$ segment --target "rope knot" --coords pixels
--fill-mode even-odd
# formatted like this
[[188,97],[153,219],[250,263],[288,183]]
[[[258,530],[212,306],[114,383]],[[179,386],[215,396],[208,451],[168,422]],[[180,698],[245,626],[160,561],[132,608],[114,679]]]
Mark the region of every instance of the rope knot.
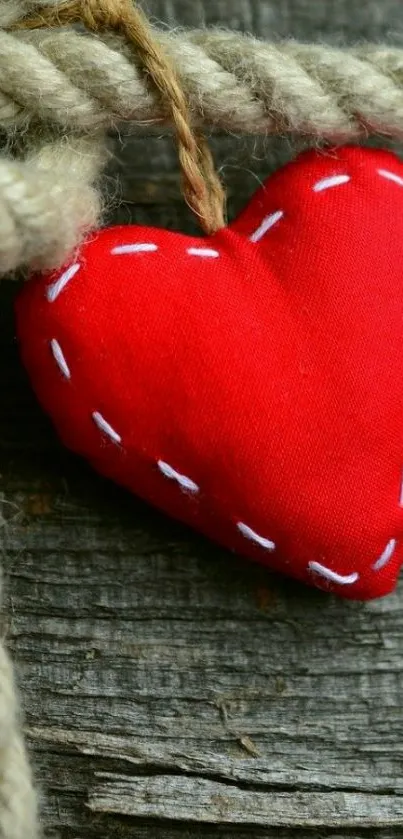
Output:
[[154,84],[170,111],[175,128],[182,176],[183,194],[189,206],[198,217],[206,234],[212,235],[225,225],[224,211],[225,203],[225,194],[206,139],[201,133],[196,134],[193,128],[187,99],[171,59],[165,53],[143,12],[132,0],[67,0],[60,4],[44,7],[39,15],[29,16],[16,23],[14,29],[30,29],[59,26],[82,22],[89,31],[96,32],[111,29],[120,32],[134,49],[147,75]]

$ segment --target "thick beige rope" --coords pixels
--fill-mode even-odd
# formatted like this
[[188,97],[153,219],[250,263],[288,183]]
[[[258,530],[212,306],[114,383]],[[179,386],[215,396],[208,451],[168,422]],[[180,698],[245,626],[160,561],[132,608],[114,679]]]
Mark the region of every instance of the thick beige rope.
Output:
[[[39,839],[39,832],[37,814],[37,801],[32,782],[31,772],[25,748],[17,694],[11,661],[7,652],[4,636],[4,629],[2,626],[0,636],[0,839]],[[2,601],[2,582],[0,578],[0,606]]]
[[54,5],[57,0],[0,0],[0,27],[4,28],[13,24],[18,20],[36,10]]
[[105,147],[102,135],[98,137],[73,136],[47,142],[39,149],[29,153],[24,160],[0,157],[0,268],[3,273],[9,272],[20,266],[28,266],[32,269],[40,269],[62,263],[74,249],[81,238],[97,225],[100,217],[101,203],[98,190],[93,186],[106,157]]
[[[99,205],[93,186],[102,167],[101,134],[92,149],[81,156],[79,179],[70,179],[70,166],[57,166],[58,144],[47,150],[56,163],[49,203],[46,190],[35,189],[42,182],[41,147],[43,126],[52,126],[62,138],[75,132],[92,138],[94,133],[121,123],[154,125],[159,130],[173,122],[159,90],[147,82],[140,62],[125,35],[103,31],[97,35],[85,35],[64,27],[49,30],[17,31],[0,29],[0,126],[8,135],[28,131],[39,151],[23,163],[0,157],[0,211],[4,230],[14,230],[14,236],[4,237],[0,251],[0,275],[28,264],[49,268],[59,265],[96,219]],[[403,50],[370,45],[344,50],[322,45],[301,44],[291,41],[271,45],[237,33],[204,30],[181,33],[153,33],[175,69],[188,101],[193,123],[238,133],[291,133],[338,142],[362,137],[372,132],[392,136],[403,136]],[[16,3],[0,2],[0,22],[15,26],[16,16],[9,13]],[[211,182],[211,166],[206,179],[217,208],[221,202],[220,187]],[[206,205],[203,192],[198,200],[188,200],[201,216]],[[69,153],[68,144],[81,143],[82,139],[60,140],[64,161]],[[38,4],[20,0],[19,9],[30,13]],[[219,225],[205,212],[205,229]],[[32,195],[37,193],[37,211],[34,225]],[[69,196],[60,207],[57,194]],[[54,4],[42,0],[43,11]]]
[[125,45],[141,64],[146,80],[159,95],[163,107],[171,117],[175,130],[182,177],[182,190],[188,204],[198,217],[206,234],[210,235],[225,225],[224,209],[225,203],[225,194],[206,139],[201,132],[196,132],[192,127],[187,98],[178,77],[175,65],[158,40],[145,15],[133,0],[64,0],[55,6],[44,6],[38,14],[24,18],[14,26],[30,30],[81,23],[90,31],[97,33],[114,32],[121,34]]
[[[291,41],[267,43],[239,33],[216,30],[198,30],[183,32],[154,31],[155,36],[175,67],[195,124],[236,133],[293,133],[330,140],[361,138],[371,132],[394,136],[403,136],[403,50],[383,45],[365,45],[349,49]],[[170,122],[170,115],[157,91],[148,85],[135,54],[123,36],[101,33],[96,38],[63,29],[0,33],[0,125],[7,129],[38,119],[51,120],[66,130],[89,130],[100,125],[112,127],[119,121],[156,124],[159,130]]]
[[36,796],[33,788],[30,768],[25,750],[23,739],[12,666],[4,645],[0,640],[0,835],[1,839],[37,839],[39,835]]

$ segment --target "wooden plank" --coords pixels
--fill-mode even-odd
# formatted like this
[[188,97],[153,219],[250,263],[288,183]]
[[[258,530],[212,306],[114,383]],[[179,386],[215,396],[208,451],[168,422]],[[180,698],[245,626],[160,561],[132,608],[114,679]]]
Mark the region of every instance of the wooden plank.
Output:
[[259,792],[243,790],[200,778],[185,779],[178,777],[135,778],[100,773],[100,779],[90,799],[90,808],[97,812],[118,812],[129,816],[161,818],[187,822],[190,818],[198,822],[260,825],[265,827],[324,828],[361,828],[390,826],[394,824],[401,827],[403,822],[403,802],[390,795],[377,796],[342,792],[328,793],[324,796],[322,792],[302,792],[269,794],[265,791]]
[[[403,654],[403,585],[388,599],[368,604],[344,603],[277,578],[213,546],[97,476],[86,465],[63,450],[32,395],[18,359],[13,330],[12,302],[16,286],[4,282],[0,287],[0,543],[7,601],[6,632],[18,669],[29,742],[40,785],[44,823],[54,839],[230,839],[396,839],[403,826]],[[337,0],[325,4],[315,0],[231,0],[176,0],[148,0],[153,15],[170,23],[193,25],[221,23],[271,36],[326,37],[382,37],[401,22],[401,4]],[[115,198],[110,218],[198,232],[197,226],[181,199],[177,161],[172,138],[131,138],[112,166],[106,191]],[[289,142],[216,137],[212,143],[228,189],[230,218],[240,209],[259,181],[295,153]],[[116,182],[124,204],[116,208]]]

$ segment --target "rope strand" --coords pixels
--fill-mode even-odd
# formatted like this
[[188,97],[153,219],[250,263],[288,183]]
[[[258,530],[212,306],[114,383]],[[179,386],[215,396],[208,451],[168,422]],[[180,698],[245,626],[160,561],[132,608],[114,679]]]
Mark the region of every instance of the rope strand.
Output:
[[95,227],[100,217],[101,207],[100,195],[93,185],[106,158],[102,137],[67,138],[48,142],[37,151],[31,151],[23,161],[0,157],[0,227],[2,234],[0,241],[0,274],[4,274],[29,265],[32,271],[61,265],[85,235]]
[[136,56],[160,95],[164,109],[170,113],[176,134],[182,176],[183,194],[188,204],[199,218],[206,234],[210,235],[225,225],[224,210],[225,199],[223,187],[216,171],[206,138],[200,133],[193,130],[186,96],[178,79],[174,64],[164,51],[142,11],[129,0],[69,0],[54,7],[46,7],[37,15],[22,19],[15,28],[32,29],[69,25],[79,21],[89,30],[95,33],[111,30],[120,33],[134,50]]
[[38,839],[39,835],[36,794],[33,787],[31,773],[22,733],[18,698],[14,680],[13,669],[3,638],[0,638],[0,835],[1,839]]
[[[403,136],[403,49],[381,45],[365,45],[348,49],[294,42],[266,43],[239,33],[211,30],[196,30],[179,33],[156,32],[155,36],[175,68],[195,127],[209,126],[214,129],[237,134],[296,134],[333,141],[356,139],[367,136],[369,132],[396,137]],[[66,131],[89,131],[101,125],[114,128],[119,121],[155,125],[161,130],[173,121],[158,91],[149,86],[139,68],[137,55],[121,34],[102,31],[96,37],[54,28],[49,30],[0,31],[0,125],[7,130],[34,120],[50,120]]]
[[[118,33],[80,34],[72,29],[0,30],[0,127],[14,139],[17,132],[30,139],[38,151],[22,161],[3,156],[0,160],[0,216],[3,234],[0,250],[0,275],[28,264],[45,269],[57,267],[99,218],[100,202],[94,186],[105,160],[103,131],[122,122],[163,127],[172,122],[158,92],[147,84],[127,37]],[[205,124],[237,133],[290,132],[338,142],[368,136],[369,130],[400,138],[403,134],[403,50],[370,44],[351,50],[292,42],[268,44],[238,33],[207,31],[157,34],[169,59],[178,69],[179,78],[187,99],[195,131]],[[207,212],[205,198],[208,192],[209,206],[223,207],[222,186],[211,174],[214,167],[207,144],[204,149],[205,167],[199,158],[197,173],[207,192],[193,193],[190,202],[207,219],[206,229],[216,228],[216,211]],[[65,140],[55,138],[52,153],[42,136],[50,129]],[[50,154],[53,174],[45,174],[41,163]],[[80,176],[72,180],[70,172],[80,163]]]

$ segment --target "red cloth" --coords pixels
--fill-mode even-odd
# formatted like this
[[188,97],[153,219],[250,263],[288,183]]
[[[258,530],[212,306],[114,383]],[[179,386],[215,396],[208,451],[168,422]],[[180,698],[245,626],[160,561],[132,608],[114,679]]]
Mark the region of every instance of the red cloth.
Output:
[[[301,580],[351,598],[364,599],[385,595],[394,587],[402,559],[403,517],[403,164],[390,152],[346,147],[337,151],[306,153],[274,175],[233,225],[208,240],[150,228],[121,226],[101,231],[89,239],[63,271],[32,279],[17,300],[17,326],[22,355],[40,402],[51,416],[64,443],[90,460],[96,469],[224,545]],[[131,252],[111,253],[120,246],[129,246]]]

